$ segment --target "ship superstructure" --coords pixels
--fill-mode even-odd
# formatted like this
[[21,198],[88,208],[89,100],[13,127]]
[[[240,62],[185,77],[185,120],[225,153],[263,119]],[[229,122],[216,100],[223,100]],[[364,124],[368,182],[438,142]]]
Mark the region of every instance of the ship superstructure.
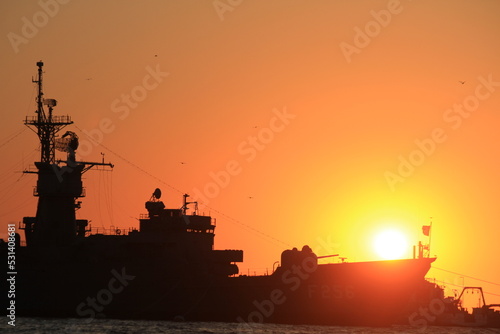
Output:
[[[39,139],[41,155],[40,161],[35,162],[36,171],[26,171],[39,175],[33,194],[38,197],[36,217],[23,217],[23,227],[27,245],[33,247],[47,245],[59,246],[72,244],[77,236],[82,234],[88,224],[88,220],[77,220],[75,213],[80,206],[79,198],[85,196],[82,180],[82,174],[93,166],[98,165],[113,167],[111,163],[87,162],[77,162],[75,153],[78,147],[78,137],[74,132],[68,131],[58,139],[57,133],[67,126],[74,123],[69,116],[55,116],[52,111],[57,104],[57,99],[44,99],[43,86],[43,61],[37,62],[38,76],[33,82],[37,84],[38,92],[36,101],[37,105],[36,116],[27,116],[24,123],[36,133]],[[67,161],[56,161],[56,148],[67,153]],[[44,105],[49,109],[46,113]]]

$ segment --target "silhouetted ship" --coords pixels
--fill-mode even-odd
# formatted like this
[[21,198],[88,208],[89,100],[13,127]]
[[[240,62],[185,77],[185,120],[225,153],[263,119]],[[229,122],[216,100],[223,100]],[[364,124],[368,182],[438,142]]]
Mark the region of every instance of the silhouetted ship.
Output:
[[[5,242],[1,250],[5,255],[15,252],[15,262],[6,272],[16,296],[9,295],[2,309],[12,314],[13,303],[16,316],[78,317],[92,319],[96,317],[239,322],[244,326],[256,322],[267,322],[299,324],[356,325],[385,325],[408,322],[408,316],[421,305],[428,305],[433,296],[433,285],[423,279],[435,258],[422,256],[422,248],[413,259],[365,262],[318,264],[318,258],[308,246],[283,252],[279,266],[269,275],[253,276],[241,275],[236,263],[243,261],[243,250],[214,250],[215,219],[198,214],[197,205],[185,194],[182,208],[166,208],[161,199],[161,192],[158,188],[146,203],[147,214],[141,216],[139,230],[124,231],[118,230],[111,234],[90,234],[88,220],[76,218],[75,212],[81,207],[80,198],[85,196],[81,175],[93,167],[112,168],[111,163],[77,161],[78,138],[75,133],[68,131],[58,138],[57,133],[72,122],[69,116],[53,116],[56,100],[44,98],[42,88],[42,62],[38,62],[38,78],[33,81],[38,87],[36,116],[26,118],[25,123],[37,133],[41,146],[41,160],[35,163],[38,178],[34,193],[38,198],[36,216],[23,218],[18,228],[24,230],[26,245],[21,245],[17,232],[15,250]],[[56,160],[55,149],[67,152],[67,160]]]
[[[500,304],[487,304],[483,292],[482,287],[464,287],[459,296],[455,298],[450,297],[444,298],[443,310],[434,320],[433,325],[457,326],[466,327],[477,327],[500,328],[500,311],[497,309],[500,308]],[[466,293],[476,296],[477,304],[469,310],[464,304],[464,297]]]

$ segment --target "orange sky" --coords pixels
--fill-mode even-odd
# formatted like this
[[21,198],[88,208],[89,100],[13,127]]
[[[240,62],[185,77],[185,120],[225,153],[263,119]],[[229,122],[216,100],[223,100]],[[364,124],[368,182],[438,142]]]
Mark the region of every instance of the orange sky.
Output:
[[[432,254],[439,256],[434,266],[500,284],[498,209],[500,177],[497,166],[500,138],[500,43],[500,1],[271,1],[94,1],[43,0],[39,1],[1,1],[0,8],[2,100],[0,131],[0,220],[3,237],[8,223],[36,214],[36,198],[31,196],[36,176],[18,173],[39,157],[37,137],[21,121],[35,110],[33,83],[37,60],[45,61],[45,97],[57,99],[56,115],[71,115],[76,124],[65,129],[74,131],[80,136],[79,158],[89,161],[101,161],[101,151],[115,166],[113,173],[92,171],[85,174],[86,197],[77,216],[92,220],[92,227],[137,227],[139,213],[145,213],[144,204],[156,187],[162,188],[166,206],[180,207],[183,193],[201,193],[210,202],[200,210],[217,218],[216,248],[244,249],[246,258],[240,270],[260,273],[270,269],[285,248],[308,244],[320,255],[339,253],[350,261],[376,260],[372,245],[374,235],[388,226],[402,230],[412,244],[424,239],[420,228],[433,217]],[[500,286],[432,269],[428,275],[455,285],[483,285],[488,302],[500,302]],[[102,145],[91,143],[83,131],[95,135]],[[218,174],[220,186],[213,182]]]

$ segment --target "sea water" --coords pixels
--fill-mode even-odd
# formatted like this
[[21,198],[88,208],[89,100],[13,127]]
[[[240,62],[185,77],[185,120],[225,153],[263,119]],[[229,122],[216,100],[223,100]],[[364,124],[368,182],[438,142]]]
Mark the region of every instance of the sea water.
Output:
[[472,328],[427,326],[421,328],[406,326],[376,327],[348,327],[326,326],[296,325],[268,324],[247,324],[212,322],[184,322],[123,320],[101,319],[94,319],[90,322],[80,319],[29,318],[17,318],[14,326],[9,326],[6,317],[0,325],[0,333],[79,334],[91,333],[96,334],[126,334],[130,333],[145,334],[159,334],[163,333],[184,334],[198,333],[211,334],[312,334],[343,333],[366,334],[371,333],[450,334],[500,333],[500,329]]

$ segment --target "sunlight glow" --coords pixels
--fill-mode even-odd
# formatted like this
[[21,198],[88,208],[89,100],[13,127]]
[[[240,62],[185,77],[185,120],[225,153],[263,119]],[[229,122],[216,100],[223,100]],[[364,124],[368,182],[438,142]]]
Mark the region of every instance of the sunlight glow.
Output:
[[404,255],[408,248],[408,244],[407,239],[405,235],[399,231],[395,230],[385,230],[376,235],[373,246],[375,251],[379,257],[386,260],[399,259],[404,257]]

